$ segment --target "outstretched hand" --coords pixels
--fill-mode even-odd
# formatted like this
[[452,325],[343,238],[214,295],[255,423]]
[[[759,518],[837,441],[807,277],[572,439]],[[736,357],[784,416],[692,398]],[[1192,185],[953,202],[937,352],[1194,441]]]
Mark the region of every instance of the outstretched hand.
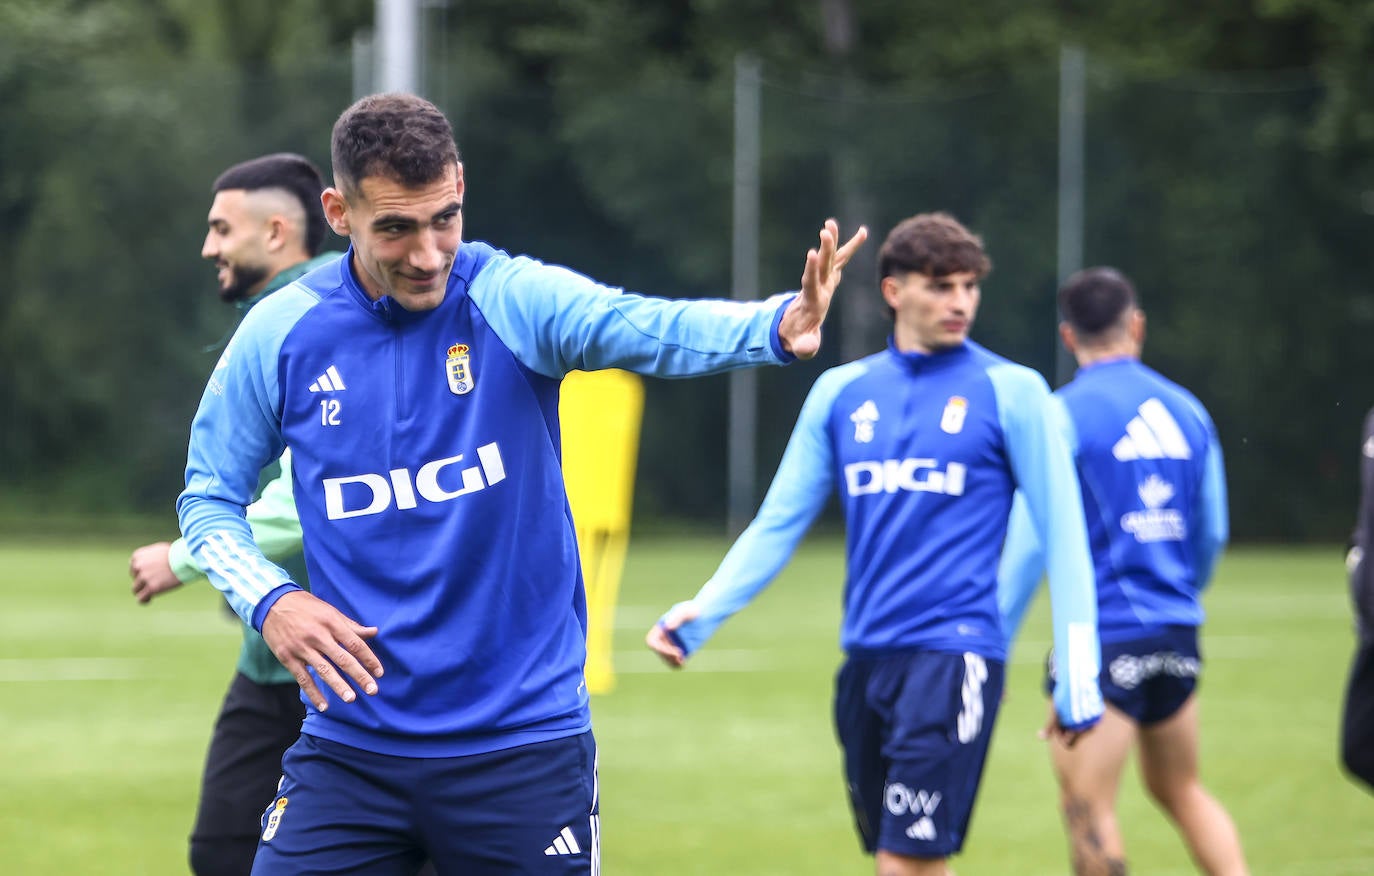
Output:
[[308,671],[312,667],[320,679],[346,703],[357,699],[349,680],[370,696],[378,691],[376,680],[383,675],[383,666],[364,640],[374,637],[378,631],[377,627],[366,627],[349,618],[327,603],[305,591],[293,591],[282,596],[270,608],[262,626],[263,638],[284,667],[288,669],[317,710],[326,711],[327,702]]
[[829,310],[831,299],[841,279],[842,268],[849,262],[855,252],[867,239],[868,229],[863,226],[842,246],[838,246],[839,228],[835,219],[827,219],[820,233],[819,248],[807,252],[800,293],[789,305],[779,325],[779,335],[784,349],[803,360],[813,358],[819,350],[821,342],[821,327]]
[[654,625],[646,635],[645,644],[657,654],[670,668],[679,669],[685,665],[687,655],[675,642],[669,634],[698,616],[698,610],[690,603],[683,603],[670,610],[665,618]]

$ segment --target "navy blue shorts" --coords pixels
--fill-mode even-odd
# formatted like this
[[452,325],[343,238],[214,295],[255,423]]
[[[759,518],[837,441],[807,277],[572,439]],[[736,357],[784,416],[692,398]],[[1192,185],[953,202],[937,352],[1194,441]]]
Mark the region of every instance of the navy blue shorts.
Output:
[[[1137,639],[1101,643],[1101,670],[1099,680],[1103,699],[1141,726],[1156,724],[1174,715],[1195,691],[1202,664],[1196,626],[1171,626],[1151,635]],[[1046,692],[1052,694],[1054,679],[1052,653],[1046,662]]]
[[877,657],[849,657],[837,675],[834,718],[843,754],[851,806],[862,845],[870,854],[878,850],[914,857],[945,858],[962,849],[1002,695],[1004,664],[972,654],[921,652]]
[[470,756],[447,758],[410,758],[377,754],[304,734],[284,755],[282,782],[276,798],[263,815],[263,828],[252,872],[256,876],[315,874],[366,874],[370,876],[413,876],[428,856],[441,876],[494,876],[500,874],[590,874],[599,873],[599,810],[595,743],[590,731],[581,735]]

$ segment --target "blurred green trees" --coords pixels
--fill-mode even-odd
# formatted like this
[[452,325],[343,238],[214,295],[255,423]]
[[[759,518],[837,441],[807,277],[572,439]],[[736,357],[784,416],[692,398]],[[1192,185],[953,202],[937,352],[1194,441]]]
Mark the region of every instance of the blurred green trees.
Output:
[[[1374,257],[1365,242],[1374,230],[1374,7],[1351,0],[1226,0],[1222,3],[1012,0],[951,4],[917,0],[694,0],[646,4],[630,0],[454,0],[425,7],[425,93],[450,112],[469,173],[468,235],[576,268],[609,283],[672,296],[729,295],[734,58],[748,51],[763,61],[762,289],[793,287],[818,224],[829,214],[883,232],[917,210],[950,209],[985,235],[995,263],[974,337],[1053,376],[1058,60],[1064,42],[1088,52],[1085,261],[1116,264],[1136,278],[1151,318],[1147,360],[1195,390],[1216,416],[1230,463],[1236,535],[1253,538],[1340,538],[1353,512],[1356,441],[1374,370]],[[206,351],[234,322],[213,294],[213,271],[198,258],[210,181],[226,164],[266,151],[292,148],[326,166],[329,125],[354,95],[353,36],[371,22],[370,0],[0,0],[0,505],[41,510],[168,510],[180,485],[187,426],[214,356]],[[649,385],[637,504],[642,516],[723,519],[725,378]],[[809,382],[838,356],[839,314],[820,361],[762,373],[760,473],[770,474]],[[843,295],[873,296],[872,277],[853,269]]]

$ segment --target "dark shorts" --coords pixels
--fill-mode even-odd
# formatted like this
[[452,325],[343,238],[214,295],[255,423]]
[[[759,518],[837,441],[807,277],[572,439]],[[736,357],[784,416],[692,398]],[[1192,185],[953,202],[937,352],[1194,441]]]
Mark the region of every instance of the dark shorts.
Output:
[[193,872],[205,876],[249,873],[260,831],[259,822],[263,808],[273,799],[281,773],[282,754],[298,739],[305,710],[296,683],[260,685],[238,672],[226,693],[207,751],[196,818],[190,838],[190,855]]
[[493,876],[503,874],[591,874],[599,872],[599,811],[595,742],[589,733],[477,755],[448,758],[410,758],[377,754],[306,735],[285,754],[281,787],[262,817],[262,831],[253,876],[308,873],[413,876],[427,853],[441,876]]
[[[1101,670],[1099,681],[1104,700],[1142,726],[1156,724],[1173,716],[1195,691],[1202,666],[1196,626],[1172,626],[1146,637],[1118,642],[1102,642],[1101,647]],[[1046,660],[1045,690],[1052,695],[1054,679],[1052,656]]]
[[862,845],[870,853],[880,850],[913,857],[944,858],[962,849],[1002,695],[1004,664],[971,654],[924,652],[876,657],[850,657],[841,668],[836,681],[835,722],[843,756],[851,806]]
[[1341,751],[1342,763],[1349,772],[1374,790],[1374,641],[1360,643],[1353,658],[1342,711],[1341,734]]

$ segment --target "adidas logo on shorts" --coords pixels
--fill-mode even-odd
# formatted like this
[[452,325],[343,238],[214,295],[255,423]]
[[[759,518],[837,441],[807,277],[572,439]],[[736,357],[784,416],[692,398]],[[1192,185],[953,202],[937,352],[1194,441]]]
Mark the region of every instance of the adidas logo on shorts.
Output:
[[937,835],[937,831],[931,818],[927,816],[923,816],[912,824],[905,832],[907,837],[911,839],[925,841],[932,841],[936,839]]
[[565,826],[554,840],[544,851],[545,856],[578,854],[582,851],[569,827]]

